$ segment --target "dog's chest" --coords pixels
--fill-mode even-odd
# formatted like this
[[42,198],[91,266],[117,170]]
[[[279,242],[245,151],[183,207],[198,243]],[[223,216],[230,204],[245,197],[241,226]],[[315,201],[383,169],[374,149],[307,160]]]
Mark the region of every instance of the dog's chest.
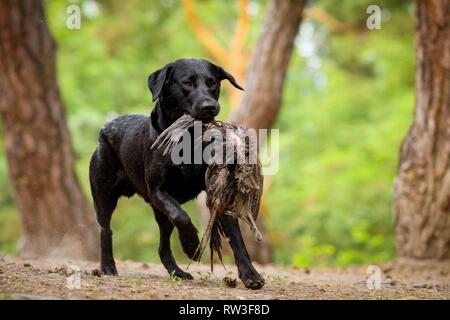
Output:
[[190,164],[190,165],[183,164],[181,165],[172,167],[170,171],[171,172],[168,177],[166,186],[168,193],[178,201],[182,203],[190,200],[196,197],[201,191],[205,189],[205,177],[206,165],[199,164],[199,165]]

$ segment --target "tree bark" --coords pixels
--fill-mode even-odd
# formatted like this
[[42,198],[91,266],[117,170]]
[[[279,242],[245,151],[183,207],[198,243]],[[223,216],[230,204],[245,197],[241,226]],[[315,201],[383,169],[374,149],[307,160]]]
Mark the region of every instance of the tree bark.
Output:
[[399,256],[422,259],[441,259],[450,258],[450,2],[446,0],[415,0],[416,20],[416,103],[414,120],[401,147],[398,174],[395,181],[395,218],[397,251]]
[[[271,0],[261,34],[255,48],[245,82],[245,93],[240,105],[232,115],[230,120],[248,128],[261,129],[271,129],[281,108],[284,82],[288,66],[294,46],[295,39],[298,33],[306,0]],[[269,239],[265,236],[262,242],[258,243],[254,241],[254,235],[247,226],[242,226],[244,239],[248,247],[249,252],[253,260],[262,263],[268,263],[272,261],[271,245]],[[263,210],[261,210],[257,223],[260,229],[264,233],[265,227]],[[262,200],[262,207],[266,204]]]
[[273,0],[270,4],[261,35],[257,44],[254,50],[253,56],[246,79],[245,86],[246,91],[239,107],[231,116],[231,120],[249,128],[260,129],[270,129],[275,121],[282,104],[283,87],[287,69],[292,53],[294,42],[300,26],[302,15],[306,0]]
[[41,1],[13,1],[0,0],[0,111],[5,131],[5,141],[10,177],[22,218],[24,235],[20,251],[22,255],[29,257],[52,257],[79,258],[93,260],[98,260],[98,234],[93,212],[82,192],[74,170],[74,155],[66,122],[66,118],[57,83],[55,69],[55,44],[45,23],[43,5]]

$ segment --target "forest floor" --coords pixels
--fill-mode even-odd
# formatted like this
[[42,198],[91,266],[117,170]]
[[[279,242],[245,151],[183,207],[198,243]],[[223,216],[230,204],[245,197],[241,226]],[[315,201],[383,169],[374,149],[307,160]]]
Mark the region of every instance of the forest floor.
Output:
[[[248,290],[238,279],[236,288],[227,287],[223,277],[238,278],[235,266],[227,266],[227,271],[220,265],[215,265],[214,274],[210,273],[209,266],[193,264],[189,268],[189,272],[194,276],[194,280],[185,281],[171,279],[160,264],[141,263],[128,261],[117,262],[119,277],[99,275],[97,263],[81,262],[70,262],[58,260],[27,260],[12,256],[0,255],[0,299],[450,299],[450,262],[413,262],[405,260],[399,260],[379,265],[381,272],[381,289],[367,289],[367,266],[358,266],[345,268],[309,269],[297,269],[278,266],[256,266],[267,282],[261,290]],[[81,287],[77,289],[68,289],[67,282],[69,265],[78,265],[81,270]]]

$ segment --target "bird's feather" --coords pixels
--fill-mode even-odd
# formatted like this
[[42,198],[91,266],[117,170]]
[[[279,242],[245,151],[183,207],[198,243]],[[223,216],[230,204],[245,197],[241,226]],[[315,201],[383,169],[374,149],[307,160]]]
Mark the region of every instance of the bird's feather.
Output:
[[[256,163],[250,163],[251,157],[250,153],[255,151],[255,141],[246,139],[247,133],[245,129],[234,124],[216,121],[203,124],[202,130],[216,129],[214,133],[210,135],[210,141],[214,135],[221,134],[223,139],[218,149],[222,148],[223,156],[222,162],[218,163],[213,161],[208,162],[208,166],[205,174],[206,194],[206,204],[210,211],[210,218],[197,251],[202,255],[209,240],[211,252],[211,269],[213,260],[213,252],[216,251],[221,261],[221,239],[224,235],[219,218],[222,214],[228,214],[247,223],[255,235],[257,241],[261,240],[262,236],[255,222],[258,216],[263,187],[263,179],[260,160],[256,157]],[[171,152],[176,145],[180,142],[183,136],[194,124],[195,119],[188,115],[184,115],[174,122],[171,126],[161,133],[153,144],[151,148],[164,148],[164,154]],[[244,161],[235,161],[240,155],[245,157]],[[228,154],[226,150],[234,151]]]

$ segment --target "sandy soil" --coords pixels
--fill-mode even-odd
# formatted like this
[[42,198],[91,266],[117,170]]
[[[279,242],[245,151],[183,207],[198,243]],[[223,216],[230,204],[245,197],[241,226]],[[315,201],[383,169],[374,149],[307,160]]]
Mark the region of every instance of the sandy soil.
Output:
[[[238,279],[236,288],[228,287],[223,278],[227,277],[233,279],[238,277],[234,266],[227,266],[227,270],[216,264],[214,274],[209,273],[209,266],[193,264],[189,268],[189,272],[194,276],[195,280],[185,281],[171,279],[161,265],[122,261],[117,264],[119,277],[97,275],[98,264],[93,263],[56,260],[47,261],[27,260],[16,257],[0,255],[0,299],[450,299],[450,262],[415,262],[399,260],[381,265],[381,288],[373,290],[367,288],[366,266],[360,266],[338,269],[296,269],[277,266],[256,266],[267,282],[263,289],[254,291],[245,288]],[[67,288],[68,267],[71,263],[81,267],[81,289],[71,289]]]

